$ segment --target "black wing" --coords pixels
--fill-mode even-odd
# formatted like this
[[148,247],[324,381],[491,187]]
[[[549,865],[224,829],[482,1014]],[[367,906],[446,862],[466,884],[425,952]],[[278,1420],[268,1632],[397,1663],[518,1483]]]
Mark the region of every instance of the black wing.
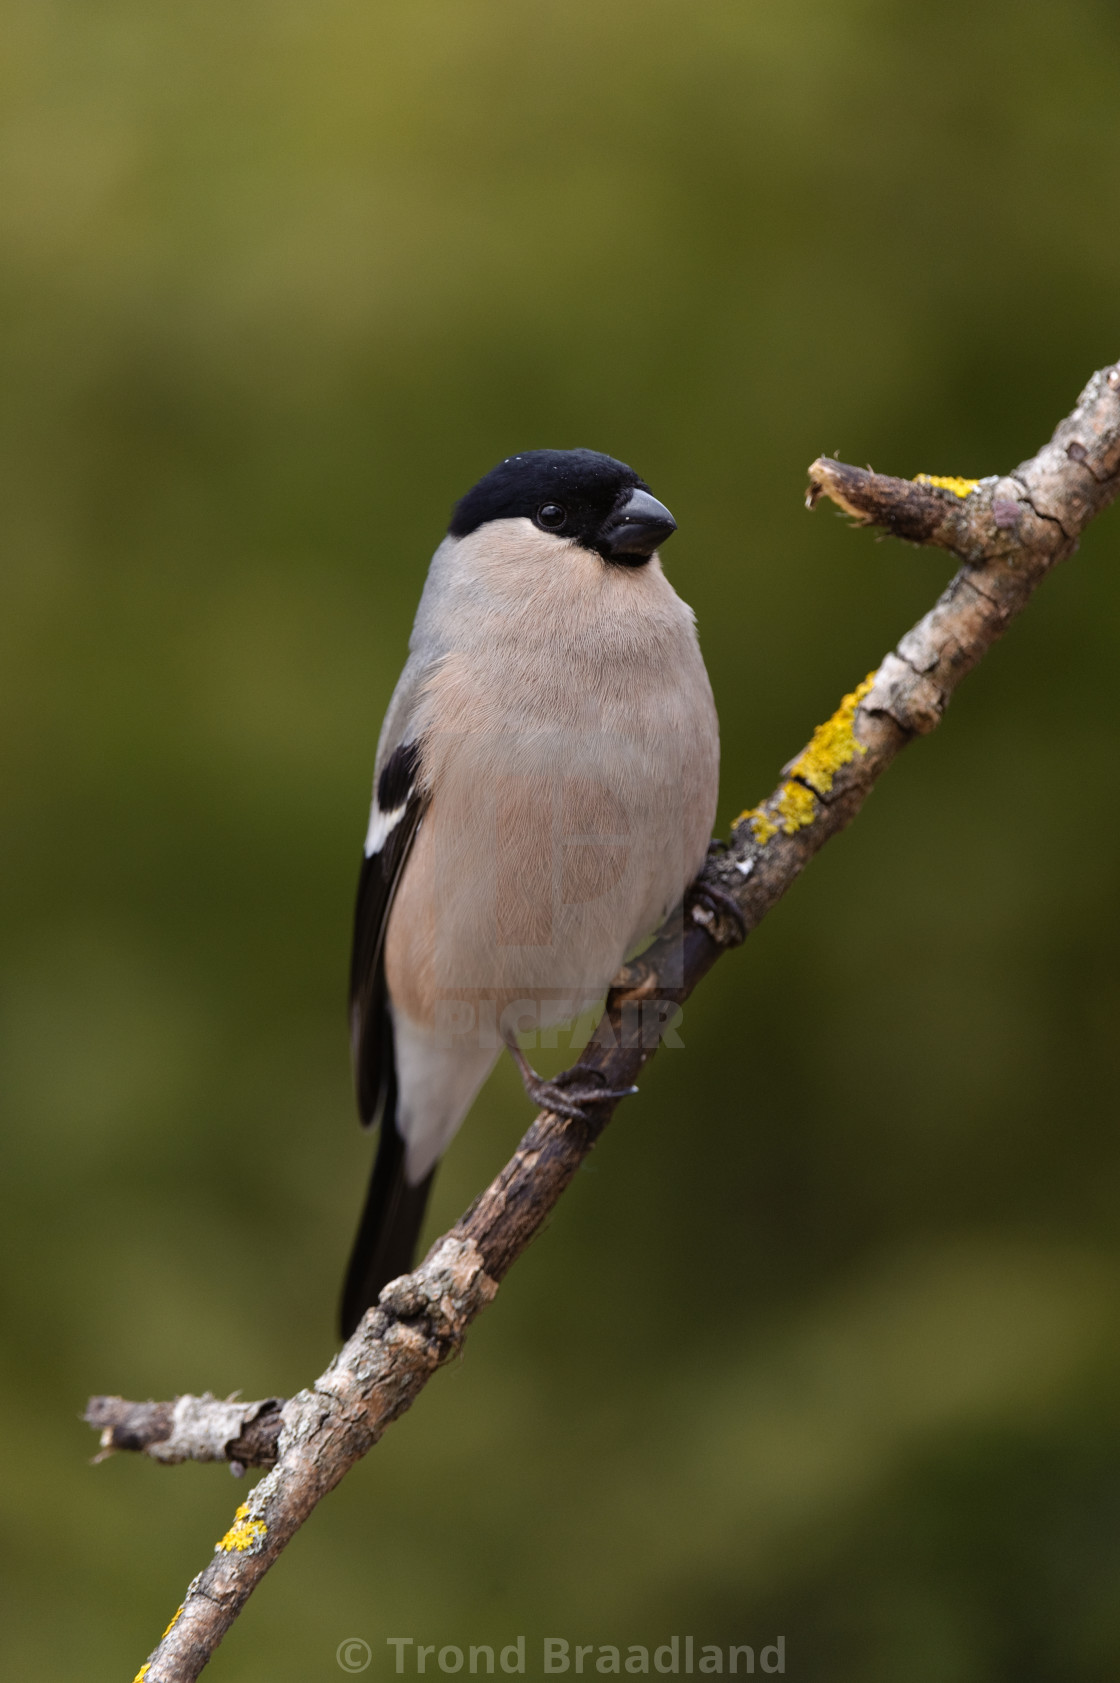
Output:
[[418,785],[421,768],[421,745],[414,741],[396,747],[377,780],[370,836],[380,844],[364,858],[358,884],[350,974],[350,1016],[353,1068],[359,1111],[363,1125],[370,1126],[379,1119],[395,1089],[393,1042],[384,971],[385,932],[396,889],[427,802]]

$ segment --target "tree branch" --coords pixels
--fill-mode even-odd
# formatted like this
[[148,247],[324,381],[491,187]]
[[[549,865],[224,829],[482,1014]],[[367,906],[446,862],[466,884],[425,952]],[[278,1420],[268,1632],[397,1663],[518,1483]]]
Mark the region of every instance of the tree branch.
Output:
[[[1119,365],[1094,374],[1071,414],[1037,455],[1003,478],[902,481],[821,458],[810,467],[809,507],[825,495],[856,519],[912,542],[942,546],[964,563],[936,604],[787,765],[773,794],[735,820],[730,843],[714,851],[686,908],[619,977],[582,1063],[614,1090],[632,1085],[657,1046],[666,1009],[686,998],[724,950],[760,923],[820,847],[854,817],[884,769],[912,738],[935,729],[955,688],[1009,624],[1053,566],[1074,552],[1079,534],[1120,490],[1120,369]],[[223,1403],[207,1395],[161,1404],[128,1404],[117,1398],[92,1398],[86,1418],[102,1431],[102,1450],[137,1449],[164,1463],[190,1458],[272,1467],[241,1507],[138,1677],[148,1683],[180,1683],[197,1677],[254,1588],[311,1511],[415,1399],[436,1369],[459,1349],[470,1321],[492,1300],[506,1272],[536,1234],[609,1120],[615,1105],[603,1102],[588,1122],[538,1114],[507,1166],[413,1273],[392,1282],[320,1379],[287,1402]]]
[[233,1399],[223,1402],[206,1392],[200,1396],[182,1395],[170,1403],[134,1403],[115,1396],[92,1397],[82,1418],[101,1433],[101,1453],[95,1458],[98,1462],[118,1450],[141,1452],[165,1466],[186,1461],[226,1461],[238,1474],[250,1466],[266,1468],[275,1465],[281,1425],[281,1398],[243,1404]]

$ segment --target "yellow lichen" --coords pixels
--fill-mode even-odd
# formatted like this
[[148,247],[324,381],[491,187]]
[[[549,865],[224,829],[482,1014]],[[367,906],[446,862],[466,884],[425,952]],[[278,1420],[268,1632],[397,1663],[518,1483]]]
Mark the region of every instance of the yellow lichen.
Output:
[[779,826],[771,820],[763,808],[761,806],[745,810],[733,821],[732,828],[736,828],[745,823],[750,823],[754,838],[760,846],[765,846],[772,836],[777,833]]
[[853,726],[856,709],[872,688],[875,676],[873,671],[850,693],[844,696],[839,707],[829,720],[817,727],[809,744],[791,767],[791,775],[822,796],[830,792],[837,772],[857,755],[866,753],[866,747],[855,738]]
[[751,821],[753,832],[760,845],[764,846],[777,831],[777,826],[765,812],[760,808]]
[[734,821],[733,828],[749,822],[755,841],[762,847],[780,830],[789,835],[812,823],[816,813],[814,795],[823,796],[830,792],[837,772],[858,754],[866,753],[867,749],[854,735],[854,718],[858,706],[871,690],[876,675],[873,671],[850,693],[844,696],[839,707],[830,719],[816,729],[810,742],[790,768],[791,780],[784,784],[772,809],[768,811],[765,804],[744,811]]
[[777,804],[777,811],[782,820],[781,829],[789,836],[812,823],[815,815],[815,798],[812,792],[802,784],[790,781],[783,786]]
[[962,500],[979,487],[979,481],[958,476],[942,476],[921,473],[915,476],[914,483],[942,488],[950,491]]
[[215,1552],[243,1552],[253,1549],[256,1545],[267,1533],[267,1525],[261,1520],[249,1517],[249,1506],[245,1502],[236,1511],[234,1524],[219,1541],[215,1546]]
[[[161,1642],[167,1637],[175,1626],[182,1615],[184,1610],[183,1605],[180,1605],[162,1635]],[[148,1660],[140,1669],[134,1678],[133,1683],[144,1683],[152,1664]]]

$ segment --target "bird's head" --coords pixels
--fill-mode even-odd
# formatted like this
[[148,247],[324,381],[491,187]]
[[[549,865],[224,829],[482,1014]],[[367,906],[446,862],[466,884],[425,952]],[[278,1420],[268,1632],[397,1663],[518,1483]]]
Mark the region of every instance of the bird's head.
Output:
[[508,458],[489,472],[455,505],[448,535],[462,539],[493,520],[529,519],[538,531],[593,551],[607,563],[640,568],[677,528],[672,514],[652,494],[643,480],[626,464],[593,450],[531,450]]

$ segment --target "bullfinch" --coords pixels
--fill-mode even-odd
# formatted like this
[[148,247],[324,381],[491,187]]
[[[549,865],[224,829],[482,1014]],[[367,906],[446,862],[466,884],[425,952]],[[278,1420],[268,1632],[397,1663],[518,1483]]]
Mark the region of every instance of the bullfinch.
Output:
[[586,1071],[548,1083],[533,1073],[517,1037],[555,1045],[557,1029],[603,997],[625,958],[678,906],[705,859],[718,799],[718,723],[692,612],[665,578],[657,549],[677,528],[672,515],[631,467],[602,453],[579,450],[533,450],[502,461],[460,500],[430,564],[404,666],[381,731],[356,907],[350,979],[351,1046],[360,1120],[381,1126],[372,1178],[344,1289],[341,1328],[348,1337],[387,1281],[411,1268],[434,1170],[504,1047],[512,1051],[531,1099],[563,1117],[612,1094],[588,1088]]

